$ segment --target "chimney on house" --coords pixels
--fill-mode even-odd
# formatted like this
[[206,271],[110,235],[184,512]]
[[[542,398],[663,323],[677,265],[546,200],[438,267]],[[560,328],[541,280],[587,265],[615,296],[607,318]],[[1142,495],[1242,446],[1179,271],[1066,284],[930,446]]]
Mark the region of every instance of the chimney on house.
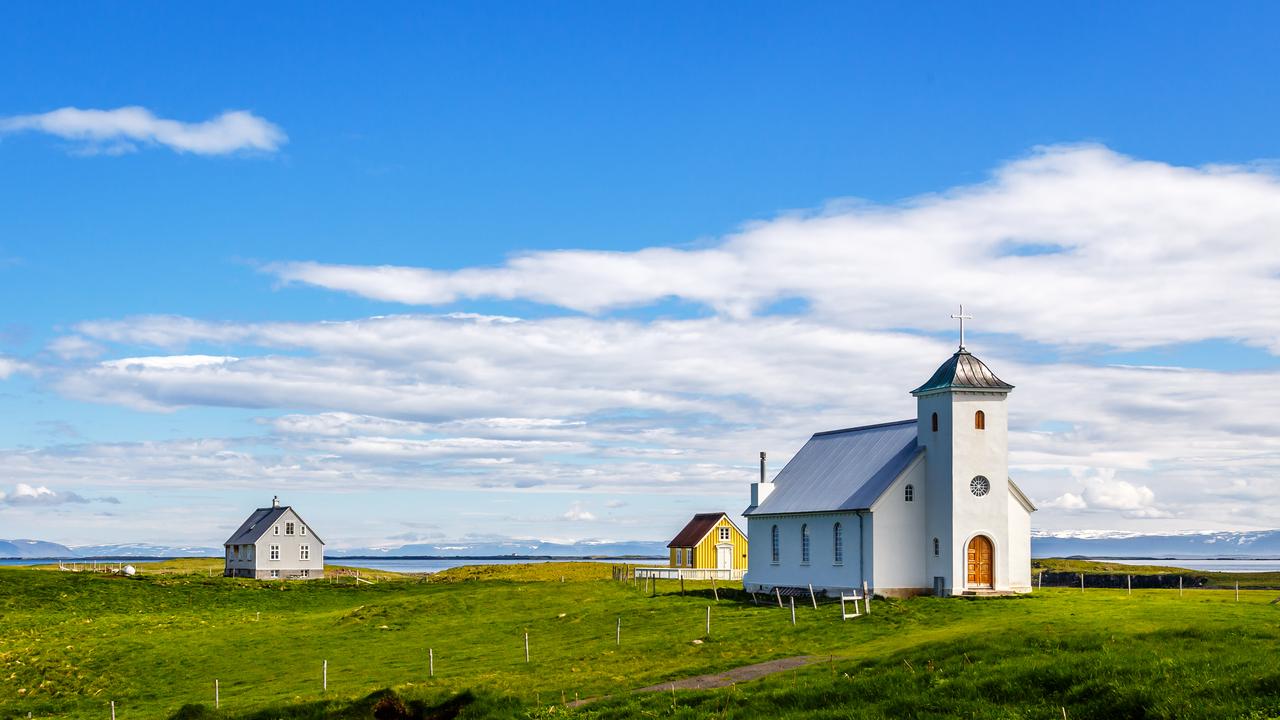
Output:
[[272,505],[273,508],[278,508],[280,505],[278,496],[273,496]]
[[774,488],[774,484],[767,481],[766,474],[766,452],[760,451],[760,475],[759,482],[752,483],[751,490],[751,508],[755,508],[767,498]]

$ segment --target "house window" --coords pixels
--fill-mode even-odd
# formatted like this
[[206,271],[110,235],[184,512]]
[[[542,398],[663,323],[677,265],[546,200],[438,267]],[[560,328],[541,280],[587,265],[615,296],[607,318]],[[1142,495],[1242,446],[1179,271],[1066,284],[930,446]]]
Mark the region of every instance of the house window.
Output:
[[308,569],[304,569],[300,571],[300,573],[302,578],[309,578],[309,571]]
[[940,556],[940,544],[939,539],[935,537],[933,540],[933,553],[935,557]]
[[979,410],[980,411],[976,411],[974,421],[975,425],[975,429],[980,430],[985,430],[985,415],[983,411]]
[[904,498],[905,502],[913,502],[914,498],[914,488],[912,484],[906,484],[904,491]]
[[810,561],[810,536],[807,524],[803,524],[801,530],[801,560],[802,564],[808,564]]
[[270,578],[273,579],[278,579],[279,577],[279,571],[277,570],[271,570],[270,573]]
[[721,527],[719,530],[719,539],[722,541],[729,541],[731,538],[730,528],[726,527]]
[[771,532],[771,553],[772,563],[777,564],[780,560],[780,537],[778,525],[773,525]]
[[677,548],[676,553],[675,566],[679,567],[683,566],[684,562],[683,556],[684,550],[683,548]]
[[307,535],[307,529],[305,525],[300,525],[299,529],[300,531],[300,535],[305,536]]
[[304,561],[309,560],[309,545],[301,545],[299,548],[299,559]]
[[291,522],[287,522],[285,526],[285,535],[294,535],[294,529],[295,525]]
[[937,433],[939,426],[938,415],[935,411],[932,415],[932,431]]
[[247,559],[251,561],[254,560],[255,549],[256,545],[247,545],[246,548],[246,555]]
[[277,536],[280,534],[280,529],[278,525],[273,527],[273,534]]
[[274,544],[269,546],[269,559],[272,561],[278,561],[280,558],[280,546]]
[[234,546],[226,546],[226,557],[229,562],[233,559],[233,550]]
[[839,565],[843,563],[843,542],[842,527],[841,523],[836,522],[833,527],[833,563]]

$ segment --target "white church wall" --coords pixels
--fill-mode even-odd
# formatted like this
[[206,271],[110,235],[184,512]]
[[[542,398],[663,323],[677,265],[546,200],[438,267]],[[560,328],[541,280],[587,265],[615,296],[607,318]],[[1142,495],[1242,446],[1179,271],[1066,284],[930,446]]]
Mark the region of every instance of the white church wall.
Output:
[[[864,554],[859,534],[860,521],[857,512],[793,515],[751,516],[748,520],[748,533],[750,538],[748,570],[743,582],[748,591],[771,591],[773,587],[805,587],[811,583],[816,591],[860,588],[863,579],[862,572],[866,571],[870,580],[870,553]],[[836,563],[833,526],[838,522],[842,525],[843,547],[842,562]],[[808,525],[810,540],[809,563],[802,562],[802,545],[801,530]],[[772,563],[772,528],[778,526],[780,538],[779,563]],[[860,522],[869,547],[872,534],[869,516]]]
[[[926,483],[926,464],[922,455],[914,461],[872,506],[874,532],[871,544],[874,572],[870,574],[875,592],[885,595],[900,596],[915,594],[930,587],[931,581],[926,579],[926,566],[932,553],[931,538],[926,536],[926,505],[928,498]],[[912,488],[912,501],[906,501],[906,488],[909,484]]]
[[[994,546],[992,587],[997,590],[1009,590],[1009,569],[1010,565],[1007,424],[1007,407],[1004,393],[979,393],[957,392],[951,394],[954,423],[952,431],[952,544],[953,548],[951,573],[953,593],[967,588],[967,545],[977,534],[986,535]],[[976,476],[986,477],[991,488],[984,496],[975,496],[969,486]],[[974,420],[977,410],[985,414],[985,429],[976,429]]]
[[1011,492],[1008,499],[1009,535],[1008,570],[1009,574],[1009,589],[1021,592],[1030,592],[1032,588],[1030,531],[1031,515],[1017,498]]
[[[952,558],[956,555],[952,538],[952,490],[954,483],[952,471],[952,452],[950,437],[953,420],[951,396],[945,393],[918,397],[918,443],[926,448],[925,458],[926,486],[928,490],[925,501],[925,541],[931,546],[933,538],[939,539],[939,554],[934,556],[931,547],[926,562],[926,585],[932,588],[934,576],[944,577],[944,587],[950,590],[955,584]],[[932,430],[932,413],[937,413],[939,419],[937,432]]]

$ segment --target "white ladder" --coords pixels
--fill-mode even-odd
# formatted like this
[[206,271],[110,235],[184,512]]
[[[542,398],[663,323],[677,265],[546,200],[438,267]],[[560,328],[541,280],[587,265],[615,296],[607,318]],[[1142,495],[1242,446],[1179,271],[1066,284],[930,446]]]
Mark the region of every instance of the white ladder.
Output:
[[[840,597],[842,613],[842,620],[846,620],[859,617],[863,614],[859,607],[859,602],[864,602],[863,595],[856,592],[848,594],[842,592]],[[849,613],[846,604],[852,602],[853,613]]]

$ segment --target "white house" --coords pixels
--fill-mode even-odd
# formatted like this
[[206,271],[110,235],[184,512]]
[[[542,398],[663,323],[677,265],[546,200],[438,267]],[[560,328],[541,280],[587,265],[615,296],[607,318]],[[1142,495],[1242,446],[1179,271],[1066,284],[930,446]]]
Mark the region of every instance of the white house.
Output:
[[264,579],[311,579],[324,577],[324,542],[290,506],[280,506],[278,497],[273,497],[272,507],[256,509],[224,544],[225,554],[224,576]]
[[751,505],[746,512],[750,542],[748,571],[743,582],[747,590],[773,592],[773,588],[860,589],[864,581],[877,594],[892,596],[1030,591],[1030,513],[1036,509],[1008,476],[1007,399],[1013,386],[999,379],[985,364],[964,349],[962,333],[960,349],[912,394],[918,399],[916,419],[816,433],[770,483],[765,481],[762,453],[761,481],[752,485]]

